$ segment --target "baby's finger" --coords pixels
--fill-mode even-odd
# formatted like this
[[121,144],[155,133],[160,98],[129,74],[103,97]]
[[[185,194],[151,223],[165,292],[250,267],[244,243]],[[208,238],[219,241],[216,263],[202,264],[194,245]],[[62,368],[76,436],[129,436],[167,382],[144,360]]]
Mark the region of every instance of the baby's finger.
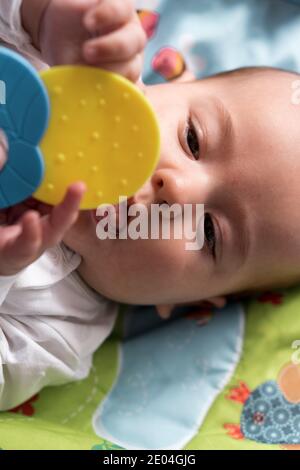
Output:
[[84,17],[84,25],[90,33],[99,34],[107,34],[119,28],[131,20],[135,12],[132,0],[103,0],[95,7],[90,9]]
[[7,222],[9,225],[13,225],[17,223],[23,214],[27,212],[29,209],[33,209],[35,208],[30,208],[24,203],[20,203],[15,206],[11,207],[7,210]]
[[8,142],[4,133],[1,129],[0,132],[0,171],[1,171],[7,159]]
[[143,54],[139,54],[134,57],[133,60],[119,63],[110,63],[110,62],[98,64],[102,68],[109,71],[119,74],[123,76],[134,83],[138,81],[142,72],[143,60]]
[[119,30],[104,36],[89,40],[84,44],[83,53],[85,60],[91,64],[97,65],[107,62],[115,63],[130,60],[136,55],[142,52],[146,44],[146,37],[145,33],[138,22],[134,21],[125,25],[124,27]]
[[86,188],[83,183],[76,183],[70,186],[63,201],[53,209],[51,213],[42,219],[43,237],[43,241],[44,249],[57,244],[60,243],[64,235],[75,222],[78,216],[80,203],[81,200]]
[[1,247],[1,269],[5,269],[5,275],[15,274],[26,267],[40,255],[41,243],[41,230],[39,214],[31,210],[24,215],[19,224],[5,228],[2,234]]
[[8,224],[10,225],[14,224],[19,220],[22,215],[30,209],[34,210],[40,214],[42,216],[47,214],[52,211],[52,207],[32,198],[30,198],[23,202],[14,206],[8,210],[7,221]]
[[19,224],[23,230],[13,244],[13,251],[11,255],[21,263],[23,264],[24,262],[29,261],[36,256],[41,246],[41,229],[40,218],[38,213],[34,211],[28,211],[21,219]]
[[15,226],[1,227],[0,228],[0,245],[1,259],[2,257],[2,252],[5,247],[19,236],[22,231],[22,227],[19,225],[13,225]]
[[38,207],[37,209],[38,204],[39,203],[32,198],[30,198],[21,203],[17,204],[16,205],[3,210],[4,211],[0,211],[0,223],[2,222],[8,224],[8,225],[12,225],[16,224],[24,213],[31,209],[36,211],[39,212]]

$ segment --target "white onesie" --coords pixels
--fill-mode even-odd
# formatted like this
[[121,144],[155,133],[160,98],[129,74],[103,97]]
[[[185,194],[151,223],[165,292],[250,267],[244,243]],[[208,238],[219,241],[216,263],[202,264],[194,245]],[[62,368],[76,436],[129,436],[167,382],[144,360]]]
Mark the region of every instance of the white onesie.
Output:
[[[45,386],[63,384],[69,381],[79,380],[87,376],[91,366],[93,354],[111,332],[117,315],[117,305],[103,298],[85,284],[79,277],[76,271],[81,261],[80,256],[70,250],[63,244],[48,251],[37,261],[17,275],[10,277],[0,277],[0,410],[9,409],[25,401]],[[0,0],[0,41],[16,49],[29,59],[32,63],[40,68],[46,65],[41,62],[39,54],[30,43],[30,39],[21,26],[20,13],[21,0]]]
[[34,263],[17,275],[9,277],[0,277],[0,410],[9,409],[28,399],[46,385],[58,385],[74,380],[80,380],[88,375],[92,361],[92,355],[108,336],[113,328],[118,308],[116,304],[105,299],[87,286],[80,278],[76,271],[81,261],[80,256],[70,250],[63,244],[48,251]]

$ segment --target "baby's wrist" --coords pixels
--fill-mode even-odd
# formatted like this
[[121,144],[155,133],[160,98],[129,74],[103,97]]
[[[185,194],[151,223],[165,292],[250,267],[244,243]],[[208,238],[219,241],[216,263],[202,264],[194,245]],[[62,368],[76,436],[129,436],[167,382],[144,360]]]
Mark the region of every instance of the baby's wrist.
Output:
[[23,27],[30,37],[33,45],[36,49],[40,50],[40,43],[39,39],[41,22],[47,8],[51,0],[23,0],[21,7],[21,19]]

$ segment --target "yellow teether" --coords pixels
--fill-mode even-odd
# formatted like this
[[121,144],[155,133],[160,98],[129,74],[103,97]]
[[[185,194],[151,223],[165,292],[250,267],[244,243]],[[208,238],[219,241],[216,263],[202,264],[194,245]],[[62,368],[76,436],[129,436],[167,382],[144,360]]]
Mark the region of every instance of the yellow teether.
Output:
[[152,108],[140,90],[121,76],[95,68],[80,66],[65,66],[52,68],[40,74],[47,88],[51,106],[49,127],[41,143],[41,148],[45,161],[45,178],[34,197],[46,203],[55,205],[61,201],[69,185],[76,181],[84,181],[88,187],[81,204],[81,209],[93,209],[104,203],[118,204],[120,196],[132,196],[152,174],[158,161],[160,143],[159,128]]

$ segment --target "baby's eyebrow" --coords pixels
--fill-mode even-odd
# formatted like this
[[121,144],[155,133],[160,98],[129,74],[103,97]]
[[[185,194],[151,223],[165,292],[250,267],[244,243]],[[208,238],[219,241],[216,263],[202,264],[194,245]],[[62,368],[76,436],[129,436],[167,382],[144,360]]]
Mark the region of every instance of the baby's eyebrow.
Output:
[[243,216],[243,220],[242,223],[237,224],[238,226],[238,231],[236,231],[236,238],[238,246],[240,263],[240,267],[244,264],[248,256],[250,244],[249,229],[247,222],[246,223],[247,218]]
[[237,249],[238,254],[237,258],[238,262],[236,269],[240,269],[244,264],[247,259],[249,253],[251,241],[250,238],[250,227],[249,220],[247,214],[247,209],[242,207],[240,203],[233,204],[232,201],[230,205],[231,209],[230,214],[228,218],[231,222],[233,232],[234,236],[234,245]]
[[222,134],[222,141],[228,141],[232,139],[233,138],[234,130],[232,118],[230,113],[226,107],[225,106],[221,99],[220,99],[216,97],[213,98],[216,108],[220,121],[221,128]]
[[[211,115],[211,119],[207,119],[205,111],[200,113],[202,125],[202,130],[205,136],[204,141],[206,145],[204,145],[207,154],[222,155],[222,160],[224,156],[224,150],[231,148],[234,141],[235,134],[233,120],[229,111],[220,98],[211,94],[208,98],[210,108],[214,111]],[[217,132],[211,131],[216,127]]]
[[[223,190],[216,198],[223,207],[223,210],[230,222],[231,228],[233,232],[233,248],[236,248],[238,253],[236,270],[237,269],[241,268],[247,259],[251,243],[250,231],[251,227],[249,222],[246,208],[243,208],[240,201],[232,200]],[[215,118],[218,122],[219,132],[219,138],[218,149],[213,149],[220,154],[220,146],[224,150],[225,147],[229,148],[232,145],[235,134],[233,120],[231,115],[221,99],[215,96],[209,96],[215,108]],[[224,208],[227,204],[227,210]],[[223,159],[221,160],[226,164]]]
[[[230,201],[229,207],[231,208],[229,217],[234,231],[234,243],[238,250],[238,259],[239,261],[237,269],[241,267],[246,262],[250,247],[250,226],[247,214],[247,208],[243,208],[239,201]],[[220,98],[214,97],[214,100],[220,123],[221,131],[221,143],[229,145],[232,143],[234,136],[234,129],[232,117],[229,111]],[[224,201],[224,194],[223,196],[222,195]]]
[[[227,222],[222,230],[223,223],[221,224],[223,245],[222,253],[226,254],[226,259],[234,257],[236,261],[235,269],[238,270],[244,265],[248,257],[252,242],[251,220],[247,211],[247,207],[244,207],[243,203],[229,192],[223,190],[225,189],[221,187],[215,195],[215,201],[218,208],[224,215]],[[227,228],[229,224],[232,235],[228,237]]]

